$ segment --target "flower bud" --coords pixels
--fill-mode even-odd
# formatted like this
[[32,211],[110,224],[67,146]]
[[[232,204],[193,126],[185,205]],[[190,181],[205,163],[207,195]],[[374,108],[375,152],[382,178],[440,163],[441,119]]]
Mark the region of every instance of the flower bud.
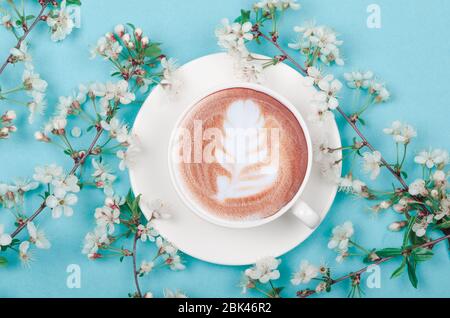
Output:
[[122,41],[123,40],[125,44],[129,43],[131,38],[130,35],[131,34],[126,33],[128,34],[124,34],[122,37]]
[[136,28],[134,32],[135,36],[140,39],[142,37],[143,31],[141,28]]
[[407,223],[406,221],[398,221],[400,222],[395,222],[391,223],[388,227],[389,230],[393,232],[397,232],[406,227]]
[[149,38],[146,36],[141,39],[141,44],[143,48],[147,47],[147,46],[149,43]]
[[119,24],[115,26],[114,31],[119,37],[122,37],[123,36],[125,32],[125,28],[123,24]]
[[437,199],[439,195],[439,191],[435,189],[434,188],[431,192],[431,196],[436,199],[436,197]]
[[1,118],[3,122],[10,122],[15,119],[16,119],[16,115],[15,111],[11,110],[10,110],[6,112]]
[[135,48],[135,44],[134,43],[130,41],[131,42],[126,43],[126,46],[130,49],[134,49]]
[[39,132],[35,132],[34,136],[37,141],[46,142],[50,142],[50,138],[43,133],[38,131]]

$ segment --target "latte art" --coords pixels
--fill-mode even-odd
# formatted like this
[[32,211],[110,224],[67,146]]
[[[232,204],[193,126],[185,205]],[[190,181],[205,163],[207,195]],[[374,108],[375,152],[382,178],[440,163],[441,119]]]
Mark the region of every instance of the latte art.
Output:
[[197,103],[181,121],[173,151],[177,158],[174,170],[174,175],[189,200],[213,216],[228,220],[256,220],[272,216],[292,200],[302,184],[308,165],[308,150],[305,135],[295,115],[286,107],[276,99],[264,93],[248,88],[230,88],[213,93]]

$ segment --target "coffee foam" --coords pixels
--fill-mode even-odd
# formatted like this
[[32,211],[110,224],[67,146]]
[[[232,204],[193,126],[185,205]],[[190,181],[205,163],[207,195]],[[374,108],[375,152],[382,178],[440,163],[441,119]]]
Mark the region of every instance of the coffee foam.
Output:
[[[194,121],[201,121],[203,132],[212,128],[218,128],[224,133],[220,145],[214,151],[215,159],[212,163],[196,162],[192,156],[191,162],[182,162],[178,164],[176,174],[186,193],[195,203],[214,216],[229,220],[252,220],[270,217],[291,201],[300,188],[306,173],[308,162],[308,150],[305,135],[294,114],[280,102],[267,94],[248,88],[231,88],[216,92],[206,97],[196,104],[193,108],[182,120],[180,126],[194,135]],[[265,129],[278,132],[277,163],[266,158],[273,158],[273,138],[259,138],[268,142],[254,152],[249,152],[249,157],[255,160],[250,162],[228,161],[223,158],[237,157],[242,149],[230,146],[232,139],[227,132],[229,128],[255,129]],[[203,140],[202,146],[206,148],[210,140]],[[252,141],[258,137],[250,132],[249,136]],[[193,150],[195,141],[191,140],[191,147]]]

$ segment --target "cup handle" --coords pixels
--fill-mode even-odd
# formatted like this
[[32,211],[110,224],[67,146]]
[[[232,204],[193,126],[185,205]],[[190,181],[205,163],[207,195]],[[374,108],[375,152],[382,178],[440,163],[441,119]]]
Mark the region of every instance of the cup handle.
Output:
[[303,223],[311,229],[315,229],[319,224],[321,220],[321,219],[317,212],[314,211],[308,204],[303,201],[299,200],[294,205],[291,209],[291,212]]

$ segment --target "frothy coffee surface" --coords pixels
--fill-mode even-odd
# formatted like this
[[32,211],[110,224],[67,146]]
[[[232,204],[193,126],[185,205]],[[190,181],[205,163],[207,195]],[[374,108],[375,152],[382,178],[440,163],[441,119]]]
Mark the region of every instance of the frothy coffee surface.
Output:
[[[175,175],[187,196],[204,210],[214,216],[227,220],[255,220],[270,217],[291,201],[300,188],[306,173],[308,162],[307,143],[303,130],[292,112],[275,98],[261,92],[247,88],[231,88],[216,92],[206,97],[196,104],[182,120],[179,127],[194,137],[189,142],[191,147],[185,148],[186,140],[178,139],[175,152],[187,160],[177,163]],[[209,153],[213,159],[199,161],[194,149],[198,149],[198,143],[200,134],[203,153]],[[235,131],[245,132],[246,139],[239,138]],[[220,131],[222,137],[209,133],[211,131]]]

